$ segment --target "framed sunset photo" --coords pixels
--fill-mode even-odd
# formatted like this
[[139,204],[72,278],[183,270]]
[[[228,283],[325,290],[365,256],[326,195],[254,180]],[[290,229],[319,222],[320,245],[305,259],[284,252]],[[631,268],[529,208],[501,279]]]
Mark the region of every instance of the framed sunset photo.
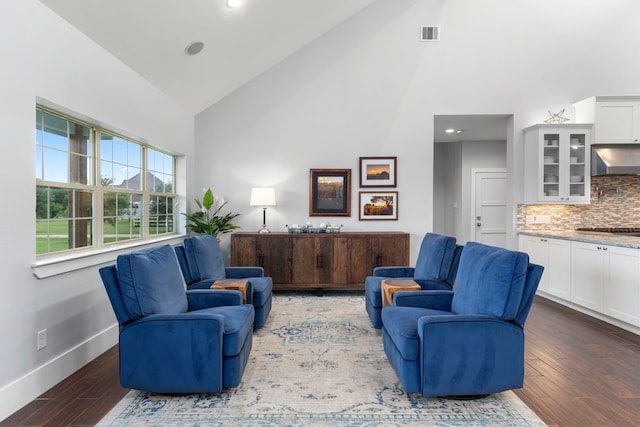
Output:
[[360,187],[396,187],[396,169],[397,157],[360,157]]
[[359,220],[398,220],[398,192],[359,192]]

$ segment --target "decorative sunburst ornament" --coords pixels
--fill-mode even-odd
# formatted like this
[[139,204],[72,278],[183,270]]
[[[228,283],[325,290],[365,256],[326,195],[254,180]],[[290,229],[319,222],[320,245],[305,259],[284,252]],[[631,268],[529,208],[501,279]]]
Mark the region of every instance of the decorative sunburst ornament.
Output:
[[548,110],[549,116],[548,120],[544,120],[545,123],[563,123],[569,120],[570,119],[562,116],[563,115],[565,110],[563,109],[557,113],[552,113],[552,112]]

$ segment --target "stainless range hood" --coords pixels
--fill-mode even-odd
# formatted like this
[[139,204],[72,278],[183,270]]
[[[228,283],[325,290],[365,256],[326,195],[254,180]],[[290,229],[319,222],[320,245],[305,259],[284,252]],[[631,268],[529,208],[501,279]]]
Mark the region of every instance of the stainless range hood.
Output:
[[640,174],[640,144],[602,144],[602,145],[592,145],[591,176],[606,175],[629,174]]

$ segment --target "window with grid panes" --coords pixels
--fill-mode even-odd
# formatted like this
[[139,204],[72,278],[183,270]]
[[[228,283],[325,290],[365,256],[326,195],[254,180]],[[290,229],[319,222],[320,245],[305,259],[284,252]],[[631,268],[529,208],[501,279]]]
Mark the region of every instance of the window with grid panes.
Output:
[[152,147],[142,144],[109,131],[38,106],[36,112],[36,254],[41,255],[70,250],[101,247],[117,242],[154,237],[163,234],[174,233],[174,194],[175,157]]

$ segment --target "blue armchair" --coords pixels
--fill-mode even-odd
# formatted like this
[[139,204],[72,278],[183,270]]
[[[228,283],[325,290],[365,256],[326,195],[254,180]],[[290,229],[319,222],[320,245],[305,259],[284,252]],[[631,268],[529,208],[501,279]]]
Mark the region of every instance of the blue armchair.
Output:
[[420,392],[424,397],[439,396],[479,396],[522,387],[524,375],[524,323],[530,310],[544,267],[529,263],[528,254],[471,242],[465,245],[461,257],[454,291],[439,290],[429,291],[402,291],[394,294],[394,305],[382,309],[382,330],[384,349],[406,392]]
[[381,282],[386,279],[411,279],[417,282],[423,290],[451,289],[455,279],[462,246],[457,246],[455,238],[427,232],[422,242],[415,267],[401,266],[388,266],[376,267],[373,271],[373,275],[365,278],[365,307],[374,328],[378,329],[382,328],[381,313],[382,305]]
[[260,267],[225,267],[220,248],[215,236],[203,235],[184,239],[183,245],[174,248],[186,282],[189,289],[209,289],[216,280],[233,279],[244,279],[248,280],[247,301],[255,307],[255,328],[261,328],[265,324],[271,309],[273,288],[272,278],[264,275],[264,269]]
[[123,387],[158,393],[216,393],[227,387],[239,386],[252,346],[254,311],[252,304],[241,304],[242,294],[238,291],[186,290],[174,250],[169,245],[165,245],[118,256],[116,264],[100,268],[100,274],[120,327],[119,335],[120,381]]

